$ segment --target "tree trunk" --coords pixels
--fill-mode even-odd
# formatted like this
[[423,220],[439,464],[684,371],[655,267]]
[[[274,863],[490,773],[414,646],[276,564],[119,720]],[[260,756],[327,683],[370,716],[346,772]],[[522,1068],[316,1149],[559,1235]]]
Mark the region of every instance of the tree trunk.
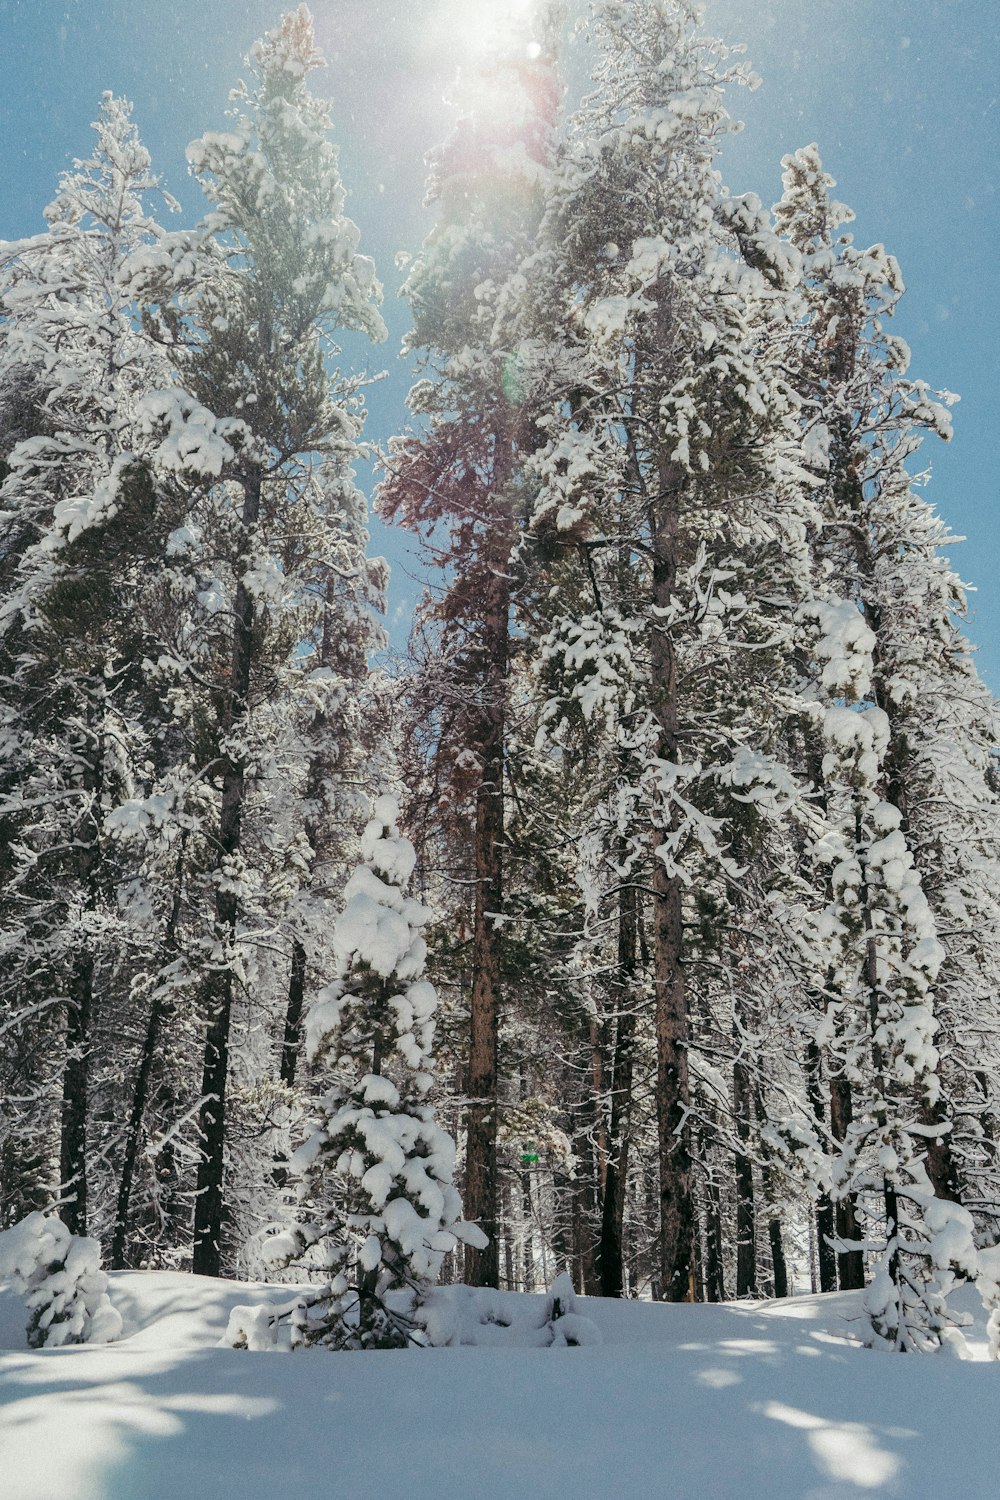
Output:
[[[781,1223],[774,1209],[772,1189],[773,1178],[770,1166],[765,1164],[762,1170],[762,1186],[764,1199],[769,1208],[767,1222],[769,1244],[771,1253],[773,1282],[772,1295],[776,1298],[786,1298],[789,1294],[787,1268],[784,1250]],[[761,1110],[759,1094],[756,1099],[758,1110]]]
[[113,1271],[127,1267],[126,1248],[129,1213],[136,1158],[152,1068],[157,1055],[161,1027],[166,1010],[165,994],[159,989],[153,997],[134,1087],[132,1103],[124,1147],[112,1242],[110,1264]]
[[[830,1082],[830,1113],[831,1133],[838,1144],[843,1142],[853,1118],[853,1106],[850,1082],[841,1075]],[[865,1288],[863,1254],[860,1250],[850,1251],[837,1250],[838,1281],[841,1290],[857,1290]],[[835,1234],[840,1241],[855,1241],[861,1239],[854,1194],[837,1200],[835,1208]]]
[[[842,1143],[853,1117],[853,1107],[850,1083],[841,1074],[831,1086],[831,1127],[836,1140]],[[863,1289],[865,1282],[863,1252],[838,1253],[838,1267],[841,1290]],[[837,1233],[841,1239],[860,1239],[855,1197],[851,1195],[837,1203]],[[877,992],[870,987],[875,983],[873,942],[869,936],[866,946],[866,978],[869,983],[872,1002],[877,1010]],[[866,929],[870,929],[870,912],[867,894],[867,883],[864,879],[861,895]],[[860,812],[856,816],[855,842],[857,847],[861,848]]]
[[[656,850],[667,830],[653,827],[653,929],[656,1060],[656,1097],[660,1186],[660,1269],[663,1300],[676,1301],[692,1299],[694,1223],[689,1124],[690,1093],[688,1067],[689,1012],[683,963],[682,882]],[[678,758],[677,656],[669,633],[655,616],[651,626],[653,706],[659,728],[656,756],[664,762],[675,765]],[[661,502],[665,509],[654,525],[653,608],[667,612],[674,595],[677,565],[676,493],[669,478],[661,488]],[[670,831],[677,831],[677,811],[672,807]]]
[[[218,1277],[221,1271],[221,1242],[224,1202],[225,1111],[234,974],[231,956],[237,928],[238,898],[227,882],[217,885],[215,908],[215,939],[219,954],[205,984],[205,1002],[208,1019],[204,1054],[199,1125],[202,1146],[197,1175],[192,1268],[195,1273]],[[254,602],[241,577],[235,592],[232,652],[224,729],[229,739],[247,717],[253,652]],[[224,759],[216,873],[240,850],[246,774],[243,758],[228,751]],[[255,466],[244,483],[243,528],[246,536],[259,519],[262,494],[262,470]]]
[[705,1238],[705,1292],[708,1302],[726,1301],[723,1255],[723,1232],[721,1198],[719,1184],[710,1172],[706,1181],[706,1196],[707,1200]]
[[512,472],[511,438],[505,421],[498,416],[494,443],[493,494],[496,511],[490,556],[491,575],[483,611],[482,656],[486,664],[477,748],[482,768],[476,803],[474,850],[476,887],[474,912],[468,1091],[466,1171],[464,1209],[467,1219],[478,1224],[490,1241],[485,1249],[465,1247],[465,1279],[469,1285],[498,1287],[498,1067],[497,1058],[500,992],[500,940],[494,917],[503,910],[504,768],[507,723],[506,706],[511,590],[509,567],[513,538],[509,504],[504,493]]
[[294,1082],[301,1040],[301,1027],[305,988],[306,952],[302,942],[295,938],[293,943],[287,1005],[279,1076],[281,1081],[290,1087]]
[[506,1231],[503,1240],[505,1279],[506,1290],[516,1291],[513,1251],[513,1239],[512,1232],[513,1216],[510,1205],[510,1192],[509,1187],[502,1196],[506,1201],[506,1212],[504,1216]]
[[[815,1211],[819,1286],[821,1292],[837,1291],[837,1260],[831,1241],[836,1231],[833,1205],[827,1192],[823,1190],[817,1195]],[[814,1040],[809,1040],[806,1050],[806,1074],[808,1098],[821,1133],[825,1131],[825,1114],[821,1081],[819,1048]]]
[[[328,834],[324,789],[331,770],[328,740],[329,718],[323,709],[314,714],[309,734],[311,747],[306,785],[306,799],[311,812],[304,820],[304,831],[309,847],[309,885],[315,883],[317,867],[325,857]],[[288,993],[279,1071],[280,1081],[290,1088],[294,1083],[301,1046],[307,960],[305,944],[295,936],[292,946]],[[334,580],[329,576],[325,585],[323,622],[318,661],[319,668],[329,669],[334,659],[334,643],[332,637],[332,611],[334,600]]]
[[94,954],[85,948],[74,963],[67,1000],[66,1053],[63,1075],[60,1148],[60,1197],[59,1214],[72,1235],[85,1235],[87,1230],[88,1196],[87,1169],[87,1120],[89,1093],[89,1059],[94,967]]
[[[601,1232],[597,1260],[599,1269],[601,1296],[622,1297],[624,1289],[624,1258],[623,1233],[631,1122],[637,999],[635,992],[638,941],[636,891],[629,879],[623,879],[618,891],[618,962],[613,991],[616,1014],[614,1021],[615,1046],[611,1075],[611,1092],[607,1158],[602,1205]],[[620,862],[624,851],[619,849]]]
[[590,1055],[592,1135],[596,1170],[596,1185],[598,1201],[603,1204],[607,1177],[609,1144],[606,1111],[607,1069],[606,1064],[611,1026],[608,1017],[599,1025],[596,1015],[590,1015],[588,1024]]
[[603,1202],[598,1179],[598,1151],[594,1144],[597,1102],[588,1091],[570,1112],[572,1146],[575,1165],[575,1180],[569,1186],[574,1198],[575,1249],[580,1269],[582,1292],[587,1295],[600,1295],[600,1272],[598,1263],[599,1233]]
[[[72,1235],[86,1235],[88,1210],[88,1183],[87,1124],[89,1104],[89,1075],[95,956],[86,933],[82,933],[68,981],[66,1007],[66,1048],[62,1084],[60,1143],[60,1216]],[[103,784],[103,740],[104,684],[102,679],[95,703],[92,697],[87,706],[88,734],[82,757],[85,767],[82,790],[89,801],[76,834],[79,882],[83,892],[83,910],[90,915],[97,907],[97,880],[101,857],[98,820]]]
[[[951,1146],[949,1129],[945,1134],[926,1138],[925,1153],[925,1164],[934,1192],[937,1197],[961,1204],[963,1200],[961,1183]],[[922,1112],[922,1121],[926,1125],[938,1128],[951,1126],[942,1100],[939,1096],[932,1105],[924,1104]]]
[[[125,1140],[111,1251],[111,1268],[117,1270],[126,1267],[126,1247],[129,1213],[135,1165],[151,1075],[157,1053],[162,1025],[169,1008],[167,992],[161,980],[154,993],[134,1088],[128,1127]],[[175,954],[177,947],[177,933],[183,889],[185,847],[187,836],[186,831],[181,836],[175,871],[174,891],[165,931],[163,970]]]
[[[862,897],[866,943],[865,977],[868,988],[869,1025],[876,1097],[876,1120],[884,1139],[888,1139],[886,1131],[889,1115],[884,1055],[877,1039],[880,1004],[877,943],[871,911],[866,862],[863,866]],[[900,1229],[897,1190],[894,1181],[885,1173],[882,1180],[888,1254],[888,1275],[898,1293],[902,1294],[900,1250]],[[861,818],[859,813],[857,819],[857,843],[861,845]]]
[[773,1275],[773,1294],[775,1298],[785,1298],[789,1295],[787,1269],[784,1253],[780,1220],[773,1216],[768,1219],[768,1232],[772,1259]]
[[473,976],[471,997],[466,1176],[464,1206],[468,1219],[477,1223],[490,1240],[485,1250],[466,1245],[465,1274],[468,1285],[498,1287],[498,1178],[497,1155],[499,980],[498,934],[491,915],[501,910],[503,817],[502,741],[493,743],[477,799],[475,843],[476,895],[475,899]]
[[757,1296],[756,1235],[756,1212],[753,1164],[747,1148],[751,1134],[751,1090],[749,1072],[745,1061],[738,1056],[733,1069],[734,1115],[740,1148],[735,1157],[736,1197],[736,1264],[737,1270],[736,1297]]
[[523,1289],[527,1292],[534,1292],[535,1285],[533,1235],[533,1223],[530,1175],[526,1169],[520,1173],[521,1216],[523,1228],[522,1239],[522,1259]]

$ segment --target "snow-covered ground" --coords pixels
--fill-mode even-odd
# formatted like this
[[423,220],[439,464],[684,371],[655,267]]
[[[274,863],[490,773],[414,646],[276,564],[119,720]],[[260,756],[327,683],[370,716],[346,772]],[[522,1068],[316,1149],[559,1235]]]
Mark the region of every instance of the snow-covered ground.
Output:
[[[110,1293],[126,1324],[117,1344],[31,1353],[25,1346],[20,1302],[0,1293],[0,1494],[6,1500],[443,1500],[832,1500],[836,1497],[897,1496],[912,1500],[996,1500],[1000,1492],[1000,1365],[988,1363],[980,1318],[972,1332],[973,1360],[876,1354],[855,1346],[857,1296],[797,1297],[786,1302],[692,1307],[580,1300],[579,1310],[598,1325],[603,1342],[585,1347],[466,1347],[337,1354],[321,1351],[254,1354],[216,1347],[233,1305],[267,1299],[270,1289],[165,1272],[112,1275]],[[507,1298],[515,1321],[538,1322],[529,1298]]]

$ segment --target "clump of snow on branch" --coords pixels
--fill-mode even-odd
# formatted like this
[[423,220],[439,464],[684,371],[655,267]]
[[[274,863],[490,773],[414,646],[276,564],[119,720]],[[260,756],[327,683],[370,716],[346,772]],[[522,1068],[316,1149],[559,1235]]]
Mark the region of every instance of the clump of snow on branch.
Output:
[[813,622],[816,634],[813,649],[816,660],[822,667],[820,679],[823,687],[833,695],[841,695],[856,701],[864,699],[871,690],[872,656],[877,639],[866,623],[863,614],[853,602],[841,600],[832,601],[814,600],[799,609],[799,620]]

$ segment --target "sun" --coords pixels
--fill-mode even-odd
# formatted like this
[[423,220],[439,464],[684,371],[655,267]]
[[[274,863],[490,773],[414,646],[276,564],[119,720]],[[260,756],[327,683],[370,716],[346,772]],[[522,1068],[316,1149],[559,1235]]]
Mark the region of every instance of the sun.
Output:
[[507,50],[521,40],[529,56],[537,46],[531,35],[532,12],[536,9],[536,0],[436,0],[429,21],[429,42],[468,66],[501,50]]

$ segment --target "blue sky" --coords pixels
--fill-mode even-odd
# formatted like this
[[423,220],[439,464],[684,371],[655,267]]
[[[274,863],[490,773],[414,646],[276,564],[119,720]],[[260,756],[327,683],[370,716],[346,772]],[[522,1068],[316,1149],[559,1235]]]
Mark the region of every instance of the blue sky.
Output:
[[[764,85],[731,103],[748,128],[729,145],[722,168],[733,191],[756,191],[768,203],[780,192],[780,156],[815,139],[842,198],[855,209],[858,242],[883,242],[900,260],[907,286],[896,327],[912,346],[914,374],[961,395],[953,444],[928,441],[925,451],[934,471],[930,496],[955,531],[970,539],[951,554],[963,578],[977,586],[968,632],[981,648],[980,669],[995,692],[1000,692],[1000,468],[995,460],[1000,206],[993,176],[998,158],[1000,5],[988,0],[706,0],[707,28],[731,41],[743,40]],[[89,129],[101,91],[109,88],[134,100],[136,120],[165,186],[183,201],[186,220],[200,212],[200,196],[187,176],[183,149],[190,138],[221,123],[228,93],[252,39],[277,21],[282,0],[0,0],[0,49],[4,70],[0,117],[6,164],[0,204],[0,238],[38,231],[59,172],[90,148]],[[444,91],[477,25],[498,0],[312,0],[318,35],[331,66],[316,84],[332,93],[350,209],[386,286],[390,344],[372,353],[372,369],[390,367],[391,378],[372,390],[368,437],[381,441],[402,424],[406,376],[395,356],[406,312],[395,300],[395,251],[416,248],[429,223],[422,205],[423,156],[448,127]],[[397,563],[391,603],[399,626],[416,594],[398,542],[376,529],[376,541]]]

